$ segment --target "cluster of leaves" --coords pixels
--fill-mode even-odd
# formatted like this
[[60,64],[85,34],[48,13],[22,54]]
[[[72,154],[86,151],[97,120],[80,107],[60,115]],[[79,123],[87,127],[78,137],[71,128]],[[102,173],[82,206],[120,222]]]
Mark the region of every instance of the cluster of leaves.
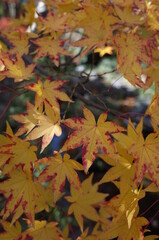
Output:
[[[15,135],[8,123],[5,132],[0,135],[0,164],[1,174],[0,191],[5,198],[5,204],[0,214],[1,218],[0,223],[3,229],[0,239],[14,240],[43,239],[51,240],[64,239],[70,239],[71,233],[71,227],[68,221],[65,229],[60,229],[57,222],[53,222],[50,217],[46,219],[35,220],[37,215],[45,211],[51,214],[61,200],[65,200],[69,205],[67,216],[72,213],[81,231],[77,239],[93,240],[112,239],[116,238],[122,240],[154,239],[158,237],[150,235],[144,226],[149,226],[149,221],[144,217],[139,215],[139,201],[145,197],[146,192],[158,192],[159,186],[159,132],[158,128],[159,124],[158,110],[159,98],[158,92],[159,84],[159,38],[158,34],[159,28],[159,4],[157,0],[98,0],[60,0],[44,0],[46,11],[45,17],[37,12],[35,2],[31,0],[23,6],[23,11],[18,19],[8,19],[7,25],[1,29],[0,56],[0,79],[2,83],[7,78],[14,78],[15,90],[17,86],[35,93],[35,99],[34,103],[27,102],[27,112],[10,116],[21,125]],[[71,98],[61,89],[64,84],[68,84],[68,80],[56,79],[54,75],[39,65],[39,59],[49,55],[55,69],[61,66],[61,62],[65,63],[65,58],[72,59],[75,64],[90,51],[98,51],[102,54],[114,51],[117,55],[118,71],[135,87],[139,87],[146,91],[155,82],[156,93],[144,116],[150,115],[153,131],[144,140],[143,133],[143,117],[136,128],[129,119],[127,129],[114,122],[107,121],[107,116],[111,110],[102,113],[96,122],[94,114],[83,104],[83,117],[66,118],[68,106],[74,104]],[[86,175],[97,156],[111,166],[99,182],[94,184],[92,182],[93,174],[84,180],[80,180],[78,171],[83,171]],[[70,133],[62,148],[51,156],[42,157],[42,153],[55,136],[60,137],[64,127],[70,129]],[[99,192],[98,187],[105,182],[112,182],[119,190],[119,194],[111,198],[107,194]],[[68,151],[82,146],[82,164],[72,159]],[[86,228],[85,219],[95,221],[94,227],[92,231]],[[61,117],[61,102],[69,102],[63,117]],[[70,192],[66,194],[63,190],[67,179],[70,186]],[[74,40],[74,32],[79,32],[81,37],[78,41]],[[27,224],[26,229],[22,229],[21,224],[22,216]],[[28,27],[36,23],[35,32],[30,32]],[[77,47],[82,49],[76,57],[74,52]],[[37,156],[39,144],[34,140],[42,139],[40,143],[40,152]],[[144,179],[148,179],[149,185],[145,186]],[[33,82],[33,76],[38,77]]]

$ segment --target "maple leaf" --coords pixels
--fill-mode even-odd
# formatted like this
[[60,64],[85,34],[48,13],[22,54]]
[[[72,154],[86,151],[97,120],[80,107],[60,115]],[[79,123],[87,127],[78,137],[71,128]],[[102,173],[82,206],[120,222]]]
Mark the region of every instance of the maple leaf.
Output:
[[[62,15],[56,15],[50,10],[47,14],[47,16],[45,18],[39,15],[38,18],[40,23],[38,23],[38,27],[40,30],[44,30],[45,33],[50,32],[58,31],[59,32],[64,32],[64,30],[68,29],[69,25],[67,23],[68,16],[66,15],[60,16]],[[52,24],[53,23],[55,24]]]
[[[107,239],[105,240],[113,239],[117,237],[117,235],[120,240],[131,239],[129,240],[136,239],[143,239],[144,234],[143,236],[144,231],[142,231],[142,226],[147,225],[148,223],[147,219],[144,218],[140,218],[142,222],[142,219],[146,223],[141,225],[140,225],[138,221],[139,218],[137,216],[139,211],[138,202],[140,199],[144,197],[145,193],[145,191],[136,189],[133,191],[130,187],[129,190],[124,195],[122,194],[116,196],[112,198],[108,201],[101,204],[100,213],[100,218],[101,216],[103,221],[102,226],[102,231],[101,236],[99,233],[99,239]],[[138,223],[137,225],[135,224]],[[140,236],[141,238],[138,237]]]
[[[39,194],[35,196],[35,206],[36,204],[35,211],[36,213],[40,212],[44,210],[48,212],[50,211],[50,207],[55,207],[55,203],[54,196],[52,189],[52,185],[50,182],[45,189],[41,184],[38,184],[37,188],[36,189]],[[57,201],[58,200],[63,196],[63,194],[59,194]],[[39,182],[38,180],[37,182]]]
[[159,187],[159,160],[158,156],[159,142],[159,138],[158,134],[154,133],[149,134],[146,138],[145,141],[142,134],[143,124],[143,120],[142,118],[136,129],[135,128],[131,122],[130,120],[129,122],[128,135],[118,134],[115,135],[115,138],[127,147],[129,153],[133,156],[136,163],[135,176],[134,182],[137,186],[138,185],[140,184],[146,172],[148,172],[153,182]]
[[60,240],[64,240],[60,231],[56,226],[57,226],[57,224],[56,222],[52,222],[48,223],[44,220],[42,221],[37,221],[36,219],[35,223],[35,227],[32,227],[27,230],[23,232],[23,239],[26,240],[30,237],[35,240],[55,240],[59,239]]
[[[5,66],[1,60],[0,61],[0,74],[3,74],[4,69],[5,71]],[[2,81],[5,77],[5,76],[0,75],[0,81]]]
[[159,89],[159,82],[158,78],[159,74],[159,60],[155,61],[155,59],[152,64],[150,64],[152,65],[143,70],[143,72],[146,76],[145,90],[149,88],[150,88],[153,83],[154,82],[155,82],[156,88],[157,89]]
[[117,179],[120,178],[119,186],[120,190],[120,193],[125,194],[133,183],[133,181],[135,173],[135,164],[131,163],[133,162],[133,157],[129,154],[127,153],[125,149],[122,149],[116,142],[116,148],[117,146],[118,153],[112,158],[104,154],[99,154],[98,156],[108,164],[112,166],[106,173],[102,178],[99,183],[100,184],[104,183],[105,182],[112,182]]
[[136,189],[132,190],[132,188],[130,187],[127,192],[122,193],[119,195],[118,202],[118,210],[113,219],[113,222],[117,222],[121,219],[123,215],[125,215],[127,219],[128,227],[129,228],[131,227],[132,221],[133,218],[136,213],[137,211],[138,213],[138,201],[143,198],[145,197],[145,191],[141,191],[143,190],[139,189],[140,190]]
[[148,24],[152,30],[156,31],[156,30],[158,31],[159,30],[158,21],[159,19],[158,18],[159,6],[157,2],[156,1],[156,4],[154,0],[151,4],[146,4],[148,16],[147,15],[147,20]]
[[[34,73],[32,73],[35,67],[35,64],[31,64],[27,66],[25,64],[21,56],[18,53],[14,59],[12,59],[10,55],[9,57],[8,54],[3,53],[1,59],[3,63],[7,69],[8,70],[6,70],[2,72],[3,76],[10,78],[14,78],[14,82],[20,82],[24,80],[30,80],[28,79],[34,75]],[[3,60],[2,58],[3,56]]]
[[56,15],[61,14],[66,14],[67,12],[67,15],[71,12],[75,13],[73,12],[76,11],[78,8],[79,10],[80,4],[78,0],[74,0],[72,3],[72,0],[58,1],[60,0],[54,0],[54,2],[51,0],[44,0],[50,8],[55,8],[56,10]]
[[58,80],[52,81],[48,78],[46,79],[44,83],[43,84],[39,78],[37,78],[37,83],[33,83],[28,85],[26,88],[32,91],[36,92],[35,101],[35,105],[36,107],[40,107],[43,103],[45,104],[49,103],[55,111],[56,112],[60,114],[60,109],[59,104],[57,100],[64,101],[72,102],[72,100],[68,97],[66,93],[63,92],[59,89],[68,81],[66,80]]
[[141,81],[141,77],[142,71],[141,64],[141,60],[143,63],[150,64],[152,60],[151,61],[151,56],[148,55],[148,41],[147,43],[145,39],[143,39],[139,36],[133,33],[129,33],[127,34],[121,33],[123,34],[118,34],[114,36],[114,42],[117,48],[117,58],[119,67],[119,71],[123,73],[125,78],[133,85],[136,86],[144,87],[144,83]]
[[11,226],[10,222],[5,221],[1,220],[0,219],[0,223],[5,231],[6,232],[0,232],[0,239],[3,240],[15,240],[19,239],[21,232],[21,226],[19,222],[18,221],[15,223],[16,224]]
[[131,228],[128,228],[127,221],[125,217],[124,216],[121,220],[116,223],[113,223],[113,221],[109,227],[109,229],[104,232],[102,232],[98,239],[101,240],[105,239],[106,240],[114,239],[114,238],[118,237],[119,240],[126,240],[124,239],[131,240],[142,240],[146,238],[144,238],[144,234],[142,228],[142,227],[148,224],[148,222],[146,218],[142,217],[138,217],[133,219],[132,223]]
[[10,173],[10,178],[0,183],[0,192],[3,193],[7,200],[5,204],[5,207],[1,213],[1,216],[2,214],[4,220],[8,218],[11,214],[14,214],[12,220],[12,224],[24,213],[25,213],[32,223],[33,224],[34,224],[35,206],[35,195],[37,195],[36,186],[30,175],[25,173],[20,169],[19,170],[15,170]]
[[35,117],[37,115],[41,113],[37,110],[37,107],[36,107],[27,101],[27,113],[18,114],[14,115],[11,115],[9,116],[18,122],[22,124],[22,125],[18,130],[16,133],[16,136],[19,136],[25,133],[28,134],[30,133],[33,128],[37,125],[38,121]]
[[8,40],[14,47],[15,48],[11,48],[9,52],[12,54],[16,54],[18,53],[21,57],[24,53],[26,56],[29,52],[29,38],[33,38],[37,37],[37,34],[33,33],[24,32],[18,31],[8,31],[5,35],[5,36]]
[[103,48],[97,48],[93,51],[96,53],[99,52],[100,57],[102,57],[106,54],[112,55],[113,51],[113,47],[111,46],[107,46]]
[[42,137],[41,153],[42,151],[48,146],[55,135],[58,136],[59,136],[62,134],[62,130],[60,126],[60,121],[59,116],[48,103],[45,103],[45,109],[46,115],[42,114],[34,116],[37,121],[38,119],[38,123],[37,127],[32,130],[26,138],[28,140],[33,140]]
[[151,123],[155,131],[158,131],[159,125],[159,96],[155,94],[153,97],[151,102],[147,109],[147,110],[145,114],[149,115],[151,118]]
[[94,205],[96,205],[100,202],[103,201],[107,194],[105,194],[97,192],[97,185],[91,186],[93,185],[89,183],[92,181],[93,174],[90,177],[82,182],[82,188],[79,190],[75,189],[71,184],[71,196],[69,196],[65,197],[68,202],[71,202],[71,205],[68,210],[68,214],[74,213],[75,218],[77,221],[79,225],[82,232],[83,232],[83,216],[89,219],[94,221],[98,221],[99,220],[99,216],[94,208]]
[[36,152],[37,148],[36,146],[30,146],[30,143],[20,139],[21,138],[16,137],[11,131],[10,133],[7,129],[7,136],[5,137],[0,137],[1,141],[0,147],[0,151],[1,161],[0,166],[3,170],[3,174],[9,173],[10,172],[18,166],[21,165],[24,171],[30,171],[32,174],[33,164],[37,165],[35,163],[37,159],[35,152]]
[[43,57],[48,55],[51,59],[54,64],[58,67],[59,65],[60,57],[61,53],[62,55],[71,56],[71,54],[66,50],[65,50],[64,46],[65,40],[61,39],[56,39],[53,33],[51,36],[47,36],[40,38],[36,40],[32,40],[32,42],[38,46],[36,57],[36,59],[39,58]]
[[54,157],[50,157],[44,158],[39,160],[39,164],[40,163],[47,165],[47,167],[41,174],[38,179],[39,179],[40,182],[44,182],[48,180],[53,179],[53,183],[54,201],[56,202],[65,184],[66,176],[70,184],[71,185],[72,185],[78,189],[79,189],[81,185],[80,182],[79,178],[75,170],[83,170],[83,166],[81,164],[74,160],[70,159],[70,157],[68,154],[64,154],[63,159],[62,156],[58,153],[56,153]]
[[84,118],[73,118],[62,121],[65,125],[74,130],[74,132],[69,136],[61,150],[61,152],[80,147],[82,144],[82,159],[84,167],[85,172],[87,173],[90,167],[94,161],[97,155],[99,147],[100,147],[102,151],[106,154],[110,154],[115,153],[115,149],[111,136],[115,133],[120,131],[124,131],[124,129],[116,124],[111,122],[106,121],[107,117],[107,113],[103,113],[102,112],[96,124],[95,118],[91,111],[87,109],[87,108],[83,106],[83,110]]
[[32,25],[33,23],[34,21],[35,23],[35,18],[36,6],[34,0],[29,0],[29,3],[23,5],[23,9],[25,14],[21,14],[20,19],[20,20],[18,19],[20,24],[28,26],[28,25]]
[[[105,43],[112,38],[112,25],[116,23],[118,21],[117,20],[114,16],[110,15],[108,11],[104,11],[102,7],[93,5],[92,7],[86,6],[84,7],[84,11],[83,15],[84,15],[81,20],[77,25],[77,27],[79,23],[79,27],[83,26],[86,36],[86,37],[72,44],[71,42],[71,45],[78,47],[86,47],[84,51],[80,54],[80,58],[84,56],[89,50],[97,48],[103,48],[105,47]],[[79,59],[77,58],[76,62]],[[99,29],[98,30],[98,31],[95,30]],[[93,33],[96,32],[96,34]]]
[[136,13],[133,10],[132,3],[131,5],[127,5],[122,8],[118,6],[121,6],[119,5],[115,5],[115,11],[118,16],[121,20],[123,22],[127,24],[128,25],[139,25],[143,24],[145,20],[145,16],[141,13],[141,11]]

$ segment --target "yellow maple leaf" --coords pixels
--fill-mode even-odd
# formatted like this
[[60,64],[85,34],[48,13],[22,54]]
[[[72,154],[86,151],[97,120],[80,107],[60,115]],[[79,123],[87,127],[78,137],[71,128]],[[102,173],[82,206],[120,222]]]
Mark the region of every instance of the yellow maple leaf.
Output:
[[118,7],[116,4],[115,7],[115,11],[116,13],[123,23],[125,23],[129,26],[134,25],[139,25],[143,24],[146,19],[146,15],[144,16],[143,12],[141,15],[141,11],[139,12],[134,12],[133,10],[132,3],[131,5],[127,5],[121,8],[121,7],[118,3]]
[[59,65],[60,57],[61,53],[62,55],[71,56],[71,55],[64,47],[64,42],[66,42],[62,39],[56,39],[54,35],[56,34],[52,33],[53,34],[49,36],[45,36],[36,40],[32,40],[32,42],[38,46],[38,49],[36,51],[36,59],[43,57],[48,55],[51,59],[54,64],[58,67]]
[[48,7],[49,6],[50,8],[54,8],[56,9],[56,13],[57,15],[60,14],[64,14],[68,13],[73,12],[79,8],[80,6],[79,0],[64,0],[66,1],[60,0],[53,0],[55,1],[49,0],[44,0]]
[[159,127],[159,95],[156,95],[156,93],[153,97],[151,102],[147,109],[146,114],[150,116],[151,118],[151,123],[155,131],[158,131]]
[[41,221],[36,220],[35,223],[35,227],[32,227],[25,231],[24,231],[22,235],[23,235],[25,240],[29,238],[27,237],[30,237],[35,240],[64,240],[63,236],[62,238],[62,233],[60,231],[56,226],[57,226],[57,224],[56,222],[52,222],[48,223],[45,220]]
[[[145,90],[149,88],[150,88],[154,81],[155,83],[156,89],[159,90],[159,82],[158,78],[159,74],[159,59],[157,60],[155,62],[155,59],[151,65],[144,69],[143,68],[143,72],[146,76]],[[157,48],[156,51],[158,51]]]
[[[31,64],[27,66],[25,64],[20,54],[17,53],[16,57],[13,59],[5,53],[3,53],[1,59],[7,70],[3,71],[2,74],[4,76],[10,78],[14,78],[15,83],[16,82],[20,82],[24,80],[30,80],[28,79],[34,75],[33,71],[35,67],[35,64]],[[3,56],[3,60],[2,58]]]
[[123,217],[121,220],[116,223],[114,223],[112,222],[107,230],[102,232],[99,236],[98,240],[109,240],[118,237],[119,240],[140,240],[146,239],[144,238],[144,234],[142,228],[142,227],[148,224],[148,220],[146,218],[142,217],[137,217],[133,219],[132,224],[130,228],[128,228],[127,221],[126,217]]
[[71,185],[72,185],[78,189],[79,189],[81,185],[80,182],[79,178],[75,170],[83,170],[83,166],[81,164],[74,160],[70,159],[70,157],[68,154],[64,154],[63,159],[62,156],[58,153],[56,153],[54,157],[47,157],[39,160],[39,164],[40,163],[47,165],[47,167],[41,174],[38,179],[40,182],[44,182],[48,180],[53,179],[53,183],[54,201],[56,202],[65,184],[65,182],[66,178],[67,178]]
[[34,24],[32,23],[35,22],[35,16],[36,8],[35,1],[33,0],[29,0],[29,2],[28,3],[23,5],[24,14],[21,14],[20,19],[20,21],[19,21],[21,25],[26,25],[26,26]]
[[[77,221],[79,225],[82,232],[83,232],[83,216],[89,219],[94,221],[98,221],[99,220],[99,216],[96,211],[94,207],[95,204],[96,206],[99,202],[103,201],[107,194],[105,194],[97,192],[97,187],[92,186],[92,183],[90,186],[90,179],[92,182],[92,176],[93,176],[92,174],[89,178],[82,182],[82,188],[79,190],[75,189],[71,184],[71,196],[69,196],[65,197],[67,201],[71,203],[71,205],[68,210],[68,214],[74,213],[75,218]],[[85,190],[89,188],[89,190],[87,191]]]
[[141,182],[144,177],[145,173],[148,172],[153,182],[159,187],[159,168],[158,170],[159,162],[158,156],[159,142],[159,137],[157,133],[152,133],[147,136],[145,140],[142,134],[143,126],[143,119],[142,118],[136,129],[135,128],[131,122],[130,120],[129,123],[128,134],[127,136],[122,134],[116,134],[115,137],[121,143],[127,147],[128,151],[134,158],[136,164],[135,175],[134,183],[138,186]]
[[113,219],[113,222],[117,222],[121,219],[123,215],[126,216],[127,221],[128,225],[128,228],[130,228],[132,224],[132,220],[138,210],[138,201],[143,198],[145,197],[145,191],[140,190],[136,189],[132,190],[132,187],[130,187],[127,192],[123,193],[120,194],[118,200],[118,210],[115,215]]
[[59,104],[57,100],[64,101],[72,102],[72,100],[68,97],[66,93],[61,91],[60,88],[68,81],[64,80],[59,80],[51,81],[48,77],[43,84],[39,78],[37,78],[37,83],[33,83],[27,86],[26,88],[32,91],[36,92],[35,101],[35,105],[36,107],[40,107],[44,102],[45,106],[48,102],[51,105],[55,112],[57,112],[60,116],[60,109]]
[[105,182],[112,182],[117,179],[120,178],[119,186],[120,190],[120,193],[125,194],[123,193],[127,192],[130,187],[131,186],[133,185],[133,181],[135,172],[135,164],[131,163],[133,162],[133,157],[125,151],[124,152],[122,148],[122,154],[123,152],[122,156],[119,151],[120,151],[121,146],[117,146],[117,143],[116,145],[118,152],[117,154],[113,156],[113,158],[110,157],[104,154],[99,154],[99,157],[105,161],[108,164],[112,166],[106,173],[102,178],[99,183],[100,184],[104,183]]
[[18,114],[14,115],[10,115],[11,119],[12,118],[18,122],[22,124],[22,125],[18,130],[16,133],[16,136],[19,136],[25,133],[28,134],[29,134],[30,131],[37,125],[38,121],[35,117],[37,115],[41,113],[37,110],[37,107],[36,107],[27,101],[27,113]]
[[124,74],[124,76],[132,85],[137,86],[144,87],[144,83],[141,79],[142,69],[141,65],[141,61],[144,63],[149,64],[152,62],[151,57],[146,53],[148,52],[147,48],[147,44],[146,40],[141,38],[141,37],[136,34],[132,33],[121,33],[123,34],[118,34],[114,36],[114,41],[117,48],[117,53],[118,67],[120,72]]
[[3,50],[5,52],[9,51],[8,50],[7,46],[5,44],[5,42],[4,44],[1,40],[0,43],[0,52]]
[[[52,189],[52,185],[50,182],[45,189],[41,184],[38,184],[36,189],[39,194],[35,196],[35,213],[36,213],[40,212],[44,210],[48,212],[50,211],[50,207],[55,207],[54,193],[53,193]],[[62,192],[61,195],[60,193],[57,200],[58,200],[63,196]],[[39,182],[38,180],[37,182]]]
[[20,169],[11,172],[10,175],[9,179],[6,180],[0,183],[0,192],[4,194],[4,195],[8,200],[7,202],[6,200],[5,208],[2,210],[1,215],[5,221],[11,214],[14,214],[12,220],[12,224],[24,213],[25,213],[32,223],[33,224],[34,224],[35,210],[35,195],[39,194],[36,190],[35,184],[30,175],[25,173]]
[[[80,58],[84,56],[89,50],[99,48],[104,48],[105,44],[108,40],[112,39],[112,26],[117,22],[117,18],[110,14],[111,10],[109,8],[109,11],[103,10],[102,6],[97,6],[93,5],[89,6],[86,5],[83,10],[83,16],[82,18],[77,25],[78,26],[83,27],[86,37],[70,45],[72,45],[78,47],[85,47],[85,50],[81,53]],[[76,62],[79,59],[77,58]],[[96,32],[96,34],[93,33]]]
[[56,15],[50,10],[47,14],[47,16],[45,18],[39,15],[38,17],[39,21],[38,24],[38,28],[41,30],[39,31],[44,30],[45,33],[49,32],[53,32],[55,31],[59,32],[63,32],[70,27],[69,26],[67,23],[68,16],[66,15]]
[[69,136],[61,150],[61,152],[76,148],[82,146],[82,158],[85,172],[88,172],[88,170],[94,161],[97,155],[99,147],[100,147],[102,151],[106,154],[110,154],[115,153],[115,147],[112,140],[111,136],[115,133],[120,131],[124,131],[124,129],[116,124],[111,122],[106,121],[107,117],[107,113],[102,113],[99,118],[97,122],[97,124],[94,116],[90,110],[83,106],[83,110],[84,118],[73,118],[64,120],[63,123],[70,128],[74,130],[74,132]]
[[159,28],[159,23],[158,25],[159,19],[159,5],[157,1],[149,2],[147,0],[146,4],[148,16],[147,17],[147,22],[151,29],[155,31],[157,30],[158,32]]
[[12,170],[17,168],[17,166],[21,166],[22,167],[24,171],[30,172],[30,174],[32,174],[33,166],[35,163],[37,159],[35,152],[36,152],[37,148],[36,146],[30,146],[30,143],[23,140],[19,138],[12,133],[9,134],[9,131],[7,129],[7,136],[5,137],[0,136],[1,142],[0,147],[0,151],[1,161],[0,166],[3,171],[3,174],[10,173]]
[[110,54],[110,56],[113,52],[113,47],[109,46],[107,46],[103,48],[96,48],[94,51],[95,53],[99,52],[100,57],[102,57],[106,54]]
[[1,220],[0,219],[0,224],[2,225],[4,230],[6,231],[4,232],[0,232],[0,239],[3,240],[15,240],[19,239],[21,232],[21,226],[19,222],[18,221],[15,223],[16,224],[11,226],[10,222],[5,221]]
[[42,137],[42,141],[41,152],[47,147],[55,135],[58,136],[59,136],[62,134],[62,130],[60,126],[60,121],[59,116],[48,103],[45,103],[45,109],[46,115],[42,114],[38,115],[35,116],[35,118],[38,122],[37,127],[32,130],[27,136],[26,139],[29,140],[33,140]]
[[9,52],[13,54],[17,54],[18,53],[21,57],[24,53],[26,56],[29,52],[29,38],[33,38],[37,37],[37,34],[33,33],[24,32],[18,31],[9,31],[7,32],[5,33],[7,34],[4,34],[9,41],[14,47],[15,48],[11,48]]

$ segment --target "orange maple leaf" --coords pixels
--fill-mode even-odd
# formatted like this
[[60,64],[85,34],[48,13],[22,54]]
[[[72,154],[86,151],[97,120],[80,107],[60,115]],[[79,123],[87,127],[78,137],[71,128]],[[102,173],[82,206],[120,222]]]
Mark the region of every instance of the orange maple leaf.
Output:
[[69,136],[61,150],[61,152],[80,147],[82,144],[82,158],[85,172],[88,172],[88,170],[94,161],[97,155],[99,147],[100,147],[102,151],[106,154],[110,154],[115,153],[115,147],[113,143],[111,135],[115,133],[120,131],[124,131],[124,129],[116,124],[111,122],[106,122],[107,117],[107,113],[102,113],[99,118],[97,122],[97,124],[94,116],[90,110],[83,106],[83,110],[84,118],[73,118],[64,120],[63,123],[70,128],[74,130],[74,132]]

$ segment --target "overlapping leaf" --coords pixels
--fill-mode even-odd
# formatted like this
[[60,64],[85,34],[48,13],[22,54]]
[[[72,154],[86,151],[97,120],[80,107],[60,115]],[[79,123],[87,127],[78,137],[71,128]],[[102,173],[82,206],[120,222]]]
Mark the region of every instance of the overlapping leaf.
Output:
[[150,64],[152,60],[148,53],[148,42],[146,42],[146,40],[141,38],[141,37],[136,34],[132,33],[127,34],[121,33],[123,34],[117,35],[114,37],[115,41],[114,41],[117,48],[117,56],[119,71],[123,73],[125,78],[133,85],[136,86],[144,87],[144,84],[141,79],[142,69],[141,65],[141,61],[147,64]]
[[70,185],[72,185],[78,189],[79,189],[81,185],[80,182],[79,178],[75,170],[83,170],[83,166],[81,164],[74,160],[70,159],[70,156],[67,154],[66,153],[62,159],[62,156],[58,153],[56,153],[54,157],[47,157],[39,160],[39,163],[45,164],[48,166],[47,167],[42,173],[39,177],[39,181],[43,182],[48,180],[53,179],[53,185],[54,197],[54,201],[56,202],[65,184],[65,183],[66,177],[70,183]]
[[87,172],[90,167],[94,161],[97,155],[99,147],[106,154],[111,154],[115,153],[115,147],[113,143],[111,135],[112,135],[117,132],[125,130],[123,128],[114,123],[110,122],[106,122],[107,117],[107,113],[103,113],[102,112],[96,124],[95,118],[91,111],[89,110],[85,107],[83,107],[83,110],[84,118],[73,118],[62,121],[65,125],[74,130],[74,132],[69,136],[61,150],[62,151],[66,151],[70,149],[78,148],[78,147],[82,146],[82,158],[85,172]]
[[6,54],[3,53],[2,58],[0,55],[0,58],[5,66],[6,68],[6,70],[2,72],[3,76],[10,78],[14,78],[15,83],[16,82],[20,82],[24,80],[30,80],[28,79],[34,75],[33,71],[35,67],[35,64],[31,64],[27,66],[26,67],[25,63],[22,58],[18,53],[14,59],[13,59]]
[[24,171],[28,171],[31,173],[32,173],[33,167],[33,165],[37,159],[36,154],[37,147],[35,146],[30,146],[30,143],[26,141],[22,140],[14,135],[13,133],[8,131],[7,130],[7,135],[6,137],[2,136],[0,136],[1,141],[0,148],[0,154],[1,158],[0,162],[0,166],[3,171],[3,174],[9,173],[13,171],[17,166],[21,166],[22,167]]
[[126,146],[129,152],[133,156],[136,163],[135,176],[135,185],[139,185],[144,177],[145,173],[148,172],[153,182],[159,187],[159,160],[158,156],[159,142],[159,136],[157,133],[153,133],[149,134],[145,140],[142,134],[143,126],[143,121],[142,119],[135,130],[135,128],[131,122],[129,122],[128,133],[128,135],[118,134],[114,137],[119,141]]
[[66,101],[71,102],[71,100],[67,95],[66,93],[60,90],[60,88],[68,81],[62,80],[51,81],[49,78],[45,80],[44,84],[38,77],[37,79],[37,83],[34,83],[27,86],[26,88],[32,91],[36,92],[35,101],[35,106],[38,107],[42,105],[44,102],[44,104],[48,103],[52,106],[55,111],[56,112],[60,114],[60,109],[59,105],[58,100],[62,101]]
[[19,136],[25,133],[27,134],[37,125],[38,121],[36,118],[36,115],[39,115],[40,113],[35,106],[28,102],[27,103],[27,113],[25,113],[13,115],[9,116],[18,122],[22,124],[22,127],[21,125],[16,133],[16,136]]
[[113,167],[109,169],[100,181],[100,185],[101,184],[105,182],[112,182],[115,180],[120,178],[119,186],[120,192],[121,194],[127,193],[128,189],[133,186],[133,181],[135,173],[135,164],[133,164],[133,157],[129,154],[125,151],[127,150],[122,149],[121,146],[116,144],[116,145],[118,152],[115,156],[114,154],[114,158],[108,157],[108,156],[104,154],[100,154],[99,157],[104,160],[107,164],[112,165]]
[[35,195],[36,195],[40,194],[36,191],[36,185],[32,179],[31,178],[29,173],[28,175],[19,169],[20,170],[15,170],[10,173],[10,175],[9,179],[5,180],[6,181],[0,183],[0,192],[4,194],[7,199],[5,206],[5,207],[1,213],[1,217],[2,215],[4,220],[8,218],[11,214],[15,214],[13,216],[12,223],[13,223],[24,213],[25,213],[32,223],[33,224],[34,224],[35,210]]
[[42,114],[35,116],[35,119],[38,120],[38,124],[37,127],[32,130],[27,137],[27,140],[33,140],[42,137],[41,152],[48,146],[55,135],[58,136],[59,136],[62,134],[62,130],[60,126],[60,121],[59,116],[48,103],[45,103],[45,109],[46,115]]
[[68,214],[74,213],[75,218],[77,221],[80,227],[81,231],[83,231],[83,216],[89,219],[94,221],[98,221],[99,219],[99,214],[98,216],[96,209],[95,211],[94,205],[96,205],[100,202],[103,201],[107,194],[105,194],[97,192],[97,185],[91,186],[93,185],[89,183],[92,181],[92,176],[89,177],[89,178],[82,182],[82,188],[79,190],[75,189],[72,185],[71,188],[71,196],[64,197],[71,203],[71,206],[69,207]]
[[44,221],[37,221],[36,219],[35,223],[35,227],[32,227],[24,232],[23,233],[23,240],[26,240],[30,238],[30,237],[35,240],[55,240],[59,239],[60,240],[64,240],[63,236],[62,238],[62,233],[60,231],[57,227],[57,223],[56,222],[52,222],[48,223],[47,222],[43,220]]
[[[40,58],[48,55],[56,66],[58,67],[59,65],[60,57],[61,53],[63,55],[69,56],[71,55],[64,47],[64,40],[56,39],[53,34],[52,36],[47,36],[40,38],[39,38],[36,40],[32,40],[32,42],[38,46],[37,55],[36,53],[36,58]],[[47,41],[47,45],[46,43]]]
[[10,222],[0,220],[0,224],[2,225],[4,230],[5,230],[4,232],[0,232],[0,239],[3,240],[18,240],[20,238],[21,230],[21,226],[19,222],[18,221],[15,223],[16,224],[11,226]]
[[138,217],[133,219],[133,222],[131,228],[128,228],[127,221],[125,217],[123,217],[120,222],[114,223],[112,222],[110,227],[111,228],[106,231],[101,233],[101,234],[98,239],[101,240],[105,239],[106,240],[114,239],[114,238],[118,237],[119,240],[126,240],[124,239],[131,240],[142,240],[144,239],[144,235],[142,227],[148,224],[148,222],[146,218],[142,217]]

